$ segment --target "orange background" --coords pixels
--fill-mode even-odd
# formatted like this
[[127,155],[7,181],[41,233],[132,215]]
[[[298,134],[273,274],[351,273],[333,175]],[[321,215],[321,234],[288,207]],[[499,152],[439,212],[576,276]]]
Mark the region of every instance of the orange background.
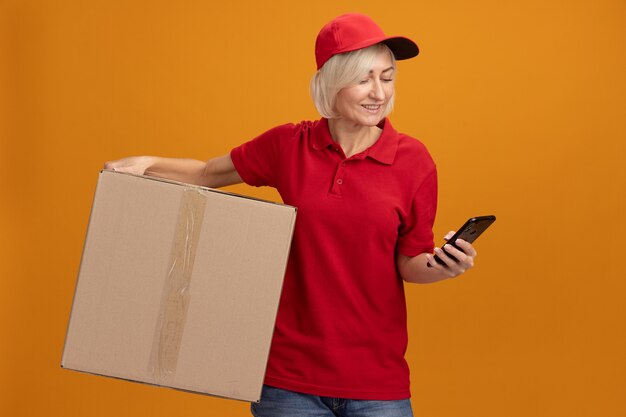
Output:
[[[496,213],[499,221],[477,243],[477,267],[459,279],[432,285],[409,285],[410,344],[407,356],[412,368],[413,405],[416,416],[568,416],[626,416],[626,312],[623,244],[626,180],[622,167],[626,146],[626,0],[427,1],[244,1],[0,0],[0,182],[1,186],[0,369],[0,413],[9,416],[247,416],[247,404],[61,370],[59,364],[98,169],[104,161],[129,155],[146,154],[204,159],[225,153],[238,144],[279,123],[318,118],[308,95],[308,81],[314,70],[313,45],[318,29],[332,17],[351,10],[371,14],[388,33],[414,37],[423,51],[417,59],[400,63],[394,126],[424,141],[439,164],[440,206],[435,228],[438,239],[470,216]],[[236,186],[233,191],[278,200],[273,190]]]

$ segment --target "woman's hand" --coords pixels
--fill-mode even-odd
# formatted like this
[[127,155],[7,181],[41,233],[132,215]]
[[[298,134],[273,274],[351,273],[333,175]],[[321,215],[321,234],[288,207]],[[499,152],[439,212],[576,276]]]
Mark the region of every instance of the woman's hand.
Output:
[[140,175],[144,175],[150,166],[152,166],[156,161],[156,157],[144,156],[138,156],[136,157],[129,157],[113,161],[109,161],[104,164],[104,168],[112,170],[131,174]]
[[[445,264],[445,266],[440,264],[434,259],[434,255],[429,253],[424,253],[411,257],[400,254],[396,256],[397,267],[401,277],[408,282],[426,284],[440,281],[458,276],[474,266],[474,260],[477,254],[476,249],[468,242],[457,238],[456,243],[463,251],[459,250],[450,245],[444,245],[447,251],[459,261],[455,261],[440,248],[435,248],[435,252],[438,256]],[[449,232],[444,238],[446,241],[452,237],[455,232]]]
[[[429,266],[450,278],[455,277],[462,274],[466,271],[474,266],[474,261],[477,253],[473,246],[468,242],[458,238],[455,243],[461,250],[456,249],[455,247],[449,244],[444,245],[443,248],[435,248],[435,254],[445,263],[445,267],[435,260],[433,255],[427,256]],[[446,241],[452,237],[455,232],[451,231],[444,237]],[[456,258],[457,262],[448,255],[448,254]]]

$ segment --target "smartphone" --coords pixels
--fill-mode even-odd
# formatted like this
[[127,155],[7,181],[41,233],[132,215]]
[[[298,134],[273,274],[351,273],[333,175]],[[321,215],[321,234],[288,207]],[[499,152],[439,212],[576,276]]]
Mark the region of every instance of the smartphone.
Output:
[[[493,215],[489,215],[485,216],[479,216],[468,219],[463,226],[457,230],[455,234],[445,243],[451,245],[457,249],[462,251],[462,249],[455,244],[457,239],[462,239],[470,243],[474,242],[497,218]],[[445,262],[436,255],[434,257],[436,262],[444,266],[446,266]],[[458,260],[452,255],[448,254],[449,257],[456,261]]]

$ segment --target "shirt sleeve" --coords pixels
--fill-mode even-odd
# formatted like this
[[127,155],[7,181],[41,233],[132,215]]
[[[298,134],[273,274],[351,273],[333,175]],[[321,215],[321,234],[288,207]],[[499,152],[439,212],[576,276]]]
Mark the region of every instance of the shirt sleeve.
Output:
[[399,237],[397,245],[397,251],[402,254],[411,257],[416,256],[422,253],[432,253],[434,248],[433,231],[432,231],[434,223],[437,206],[437,173],[434,167],[432,171],[425,177],[418,188],[412,199],[410,209],[408,213],[402,221],[399,232]]
[[230,154],[235,168],[245,183],[254,186],[271,186],[275,187],[278,176],[278,171],[280,167],[280,150],[281,140],[289,135],[294,125],[282,125],[269,130],[255,138],[231,150]]

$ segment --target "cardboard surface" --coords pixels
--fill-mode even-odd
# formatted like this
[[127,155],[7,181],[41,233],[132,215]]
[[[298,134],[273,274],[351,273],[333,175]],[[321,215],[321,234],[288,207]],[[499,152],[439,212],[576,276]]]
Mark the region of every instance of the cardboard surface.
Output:
[[296,214],[295,208],[159,179],[103,171],[100,176],[93,205],[61,364],[64,368],[247,401],[259,401]]

